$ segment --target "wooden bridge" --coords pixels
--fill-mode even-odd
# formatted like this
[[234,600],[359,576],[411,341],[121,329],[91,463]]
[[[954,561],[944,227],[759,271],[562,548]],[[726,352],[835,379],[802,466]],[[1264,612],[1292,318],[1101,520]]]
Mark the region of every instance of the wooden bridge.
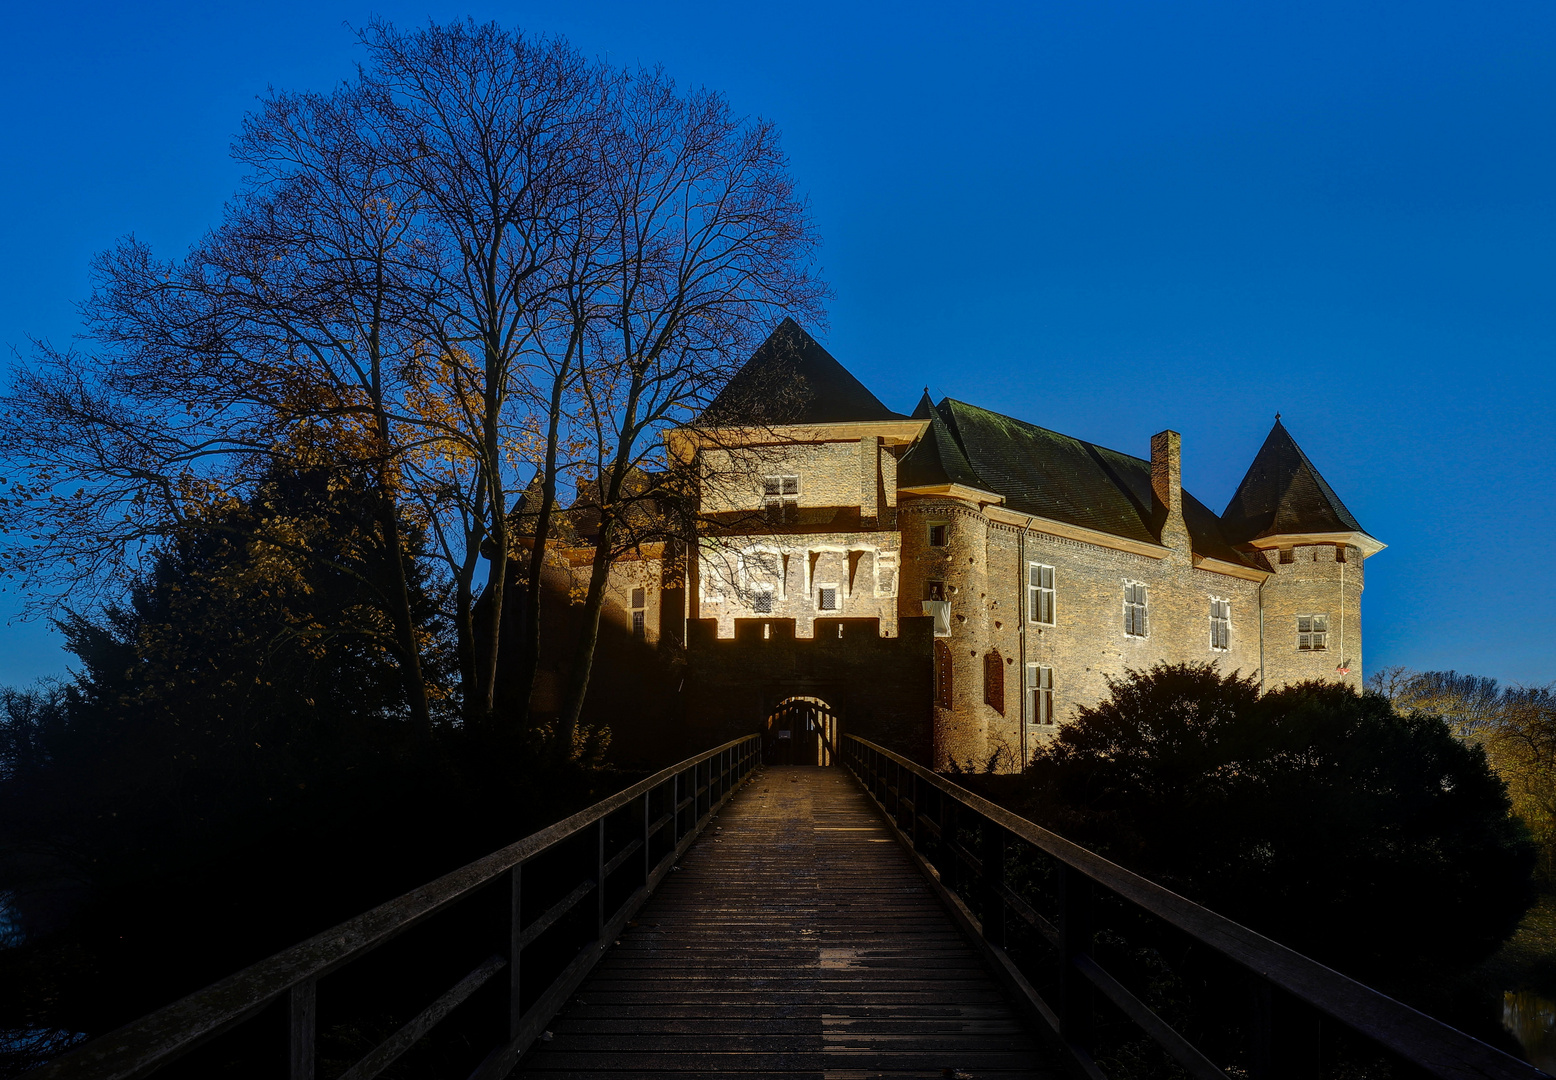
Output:
[[[1113,1068],[1138,1076],[1313,1078],[1382,1064],[1382,1075],[1532,1079],[1545,1074],[1120,868],[876,745],[845,736],[836,751],[841,767],[760,766],[760,738],[749,736],[682,763],[560,823],[69,1053],[32,1077],[127,1078],[152,1074],[362,1080],[377,1076],[656,1077],[1106,1077]],[[1143,941],[1183,944],[1223,1013],[1170,1026],[1129,961]],[[339,1032],[359,1032],[398,993],[400,1019],[363,1051]]]

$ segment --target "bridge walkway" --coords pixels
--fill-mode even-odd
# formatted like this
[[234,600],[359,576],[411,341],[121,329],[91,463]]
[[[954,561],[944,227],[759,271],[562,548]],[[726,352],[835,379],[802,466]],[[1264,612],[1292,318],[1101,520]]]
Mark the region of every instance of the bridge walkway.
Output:
[[897,1077],[1052,1078],[1067,1075],[1036,1039],[848,774],[840,768],[770,767],[758,773],[734,798],[552,1022],[550,1039],[536,1043],[515,1074],[540,1078],[714,1076],[833,1078]]

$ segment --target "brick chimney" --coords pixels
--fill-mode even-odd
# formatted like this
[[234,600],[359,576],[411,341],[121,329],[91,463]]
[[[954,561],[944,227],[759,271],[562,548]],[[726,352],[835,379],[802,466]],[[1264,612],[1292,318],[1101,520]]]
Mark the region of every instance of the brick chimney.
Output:
[[1187,560],[1190,556],[1190,542],[1182,511],[1181,458],[1181,437],[1179,433],[1169,430],[1154,435],[1151,440],[1151,471],[1153,494],[1153,523],[1158,525],[1160,543],[1180,553]]

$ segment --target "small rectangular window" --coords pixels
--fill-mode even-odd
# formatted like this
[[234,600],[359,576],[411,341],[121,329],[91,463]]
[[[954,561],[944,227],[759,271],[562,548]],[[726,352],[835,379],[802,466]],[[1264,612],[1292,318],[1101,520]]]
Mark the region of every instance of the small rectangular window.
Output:
[[641,638],[646,637],[646,613],[641,610],[632,611],[632,630],[634,637]]
[[925,599],[931,601],[944,601],[947,599],[945,582],[940,580],[931,580],[926,581],[926,590]]
[[758,590],[753,595],[753,609],[756,613],[763,614],[771,613],[773,609],[773,593],[769,590]]
[[1314,614],[1297,616],[1297,646],[1300,651],[1323,651],[1327,649],[1327,635],[1328,631],[1327,614]]
[[1054,722],[1053,695],[1053,673],[1051,668],[1034,663],[1029,663],[1026,670],[1027,722],[1038,726],[1051,726]]
[[839,609],[838,600],[838,589],[834,586],[820,586],[818,590],[818,610],[827,611],[834,611]]
[[1124,631],[1127,636],[1140,637],[1148,636],[1148,607],[1147,586],[1140,583],[1126,581],[1124,585],[1124,600],[1123,609]]
[[1210,599],[1210,649],[1222,651],[1229,649],[1231,605],[1229,601],[1214,598]]
[[634,588],[631,592],[631,607],[636,609],[645,607],[645,588]]
[[948,542],[948,523],[931,523],[928,527],[928,542],[930,547],[946,547]]
[[772,523],[792,522],[797,520],[797,498],[799,491],[799,478],[796,474],[764,476],[763,489],[764,508],[767,520]]
[[1294,557],[1294,549],[1290,547],[1283,547],[1279,549],[1279,564],[1293,564],[1295,560]]
[[1054,623],[1055,600],[1054,577],[1054,567],[1033,563],[1029,567],[1029,621],[1040,624],[1050,625]]

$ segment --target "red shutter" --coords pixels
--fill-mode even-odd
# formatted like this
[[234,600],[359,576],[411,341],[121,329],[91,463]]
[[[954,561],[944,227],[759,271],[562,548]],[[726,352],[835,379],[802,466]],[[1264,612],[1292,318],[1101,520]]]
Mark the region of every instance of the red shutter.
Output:
[[1003,716],[1005,709],[1005,695],[1003,682],[1004,664],[998,650],[993,650],[984,657],[984,680],[985,702]]

